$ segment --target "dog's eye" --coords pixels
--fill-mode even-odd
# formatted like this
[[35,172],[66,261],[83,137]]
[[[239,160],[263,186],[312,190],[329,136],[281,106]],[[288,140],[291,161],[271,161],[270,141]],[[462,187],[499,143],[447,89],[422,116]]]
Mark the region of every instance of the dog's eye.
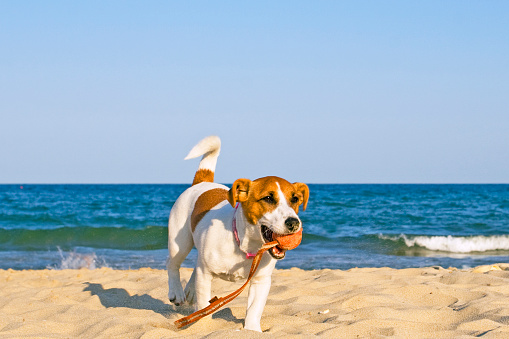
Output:
[[273,196],[271,195],[270,195],[263,197],[262,200],[270,204],[275,204],[276,202]]
[[290,201],[292,204],[298,203],[299,202],[299,198],[297,196],[293,196]]

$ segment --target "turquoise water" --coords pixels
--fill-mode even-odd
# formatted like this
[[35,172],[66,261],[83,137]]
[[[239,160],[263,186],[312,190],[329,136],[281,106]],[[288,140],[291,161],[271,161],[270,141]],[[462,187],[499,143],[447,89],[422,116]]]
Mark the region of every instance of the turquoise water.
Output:
[[[509,185],[310,185],[311,196],[307,211],[300,213],[305,227],[303,242],[298,248],[287,253],[286,258],[278,263],[278,268],[299,267],[304,269],[368,267],[388,266],[396,268],[429,266],[433,265],[463,267],[499,262],[509,262]],[[148,267],[164,268],[167,254],[167,223],[169,212],[175,200],[189,186],[183,185],[0,185],[0,268],[26,269],[95,267],[130,268]],[[194,249],[183,265],[192,266],[196,255]]]

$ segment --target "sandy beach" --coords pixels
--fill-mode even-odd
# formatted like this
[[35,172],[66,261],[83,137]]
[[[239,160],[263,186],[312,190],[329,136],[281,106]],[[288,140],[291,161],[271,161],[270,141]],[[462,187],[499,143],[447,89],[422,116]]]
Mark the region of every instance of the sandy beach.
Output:
[[[448,269],[437,267],[405,269],[377,268],[357,268],[346,271],[334,270],[307,271],[298,269],[276,270],[273,276],[273,284],[261,323],[264,334],[241,330],[245,312],[247,292],[243,292],[238,298],[217,313],[179,331],[172,322],[191,311],[189,306],[177,308],[167,302],[167,279],[165,270],[144,269],[134,270],[116,270],[108,269],[0,271],[0,338],[128,338],[205,337],[209,338],[303,337],[313,336],[354,338],[361,337],[417,337],[464,338],[480,336],[488,338],[508,338],[509,331],[509,264],[498,264],[466,270]],[[214,279],[213,292],[221,297],[234,290],[239,284]],[[191,269],[183,269],[183,280],[188,280]]]

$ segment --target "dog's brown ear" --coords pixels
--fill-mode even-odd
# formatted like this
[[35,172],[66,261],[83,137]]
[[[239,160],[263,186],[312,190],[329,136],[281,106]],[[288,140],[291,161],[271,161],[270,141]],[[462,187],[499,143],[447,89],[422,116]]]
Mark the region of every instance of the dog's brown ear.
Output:
[[242,178],[243,179],[237,179],[233,184],[231,188],[228,193],[228,200],[230,204],[234,207],[235,207],[236,203],[239,202],[243,202],[247,200],[248,199],[248,195],[251,184],[251,180]]
[[304,212],[306,210],[309,197],[309,189],[307,185],[303,183],[295,182],[297,183],[293,183],[293,185],[297,191],[301,193],[303,197],[303,208]]

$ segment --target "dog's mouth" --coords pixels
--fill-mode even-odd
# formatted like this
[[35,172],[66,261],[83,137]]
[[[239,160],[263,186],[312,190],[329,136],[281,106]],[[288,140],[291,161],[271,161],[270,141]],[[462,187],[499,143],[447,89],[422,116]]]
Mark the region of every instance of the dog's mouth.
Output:
[[[279,247],[280,246],[271,247],[268,251],[271,256],[276,259],[279,260],[284,258],[286,254],[286,250]],[[265,242],[272,242],[273,240],[274,232],[264,225],[262,225],[261,228],[262,235]]]

